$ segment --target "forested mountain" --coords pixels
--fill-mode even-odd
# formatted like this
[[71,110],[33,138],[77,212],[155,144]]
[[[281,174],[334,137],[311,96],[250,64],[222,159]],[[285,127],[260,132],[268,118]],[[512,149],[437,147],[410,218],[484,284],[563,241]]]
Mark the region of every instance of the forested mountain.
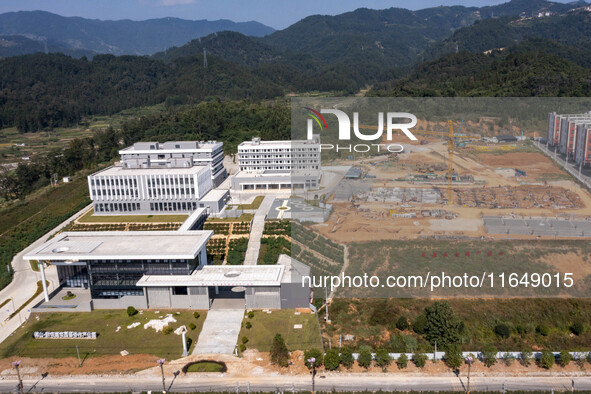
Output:
[[198,102],[210,96],[224,97],[234,99],[275,97],[283,93],[282,88],[242,67],[212,56],[208,58],[209,68],[203,68],[203,57],[198,55],[182,58],[168,65],[158,61],[143,57],[127,56],[97,55],[90,61],[86,59],[75,59],[59,54],[34,54],[0,60],[0,127],[16,125],[21,131],[35,131],[46,127],[67,126],[75,124],[86,114],[111,114],[127,108],[163,102],[168,98],[172,103]]
[[460,51],[482,52],[494,49],[506,48],[530,38],[540,38],[550,40],[563,44],[583,48],[591,43],[591,14],[587,12],[572,12],[567,14],[538,18],[526,18],[522,19],[514,16],[488,19],[480,21],[471,26],[463,28],[455,32],[452,36],[433,45],[425,51],[424,59],[433,59],[445,54],[454,52],[456,48]]
[[20,35],[37,40],[47,40],[69,49],[81,49],[99,53],[105,53],[118,55],[127,54],[144,55],[162,51],[169,47],[181,45],[193,39],[208,35],[214,32],[228,30],[235,31],[252,36],[263,36],[271,33],[275,30],[258,22],[242,22],[238,23],[227,20],[208,21],[204,20],[193,21],[176,18],[164,18],[141,21],[122,20],[114,21],[105,21],[75,17],[66,17],[42,11],[22,11],[0,14],[0,35]]
[[591,96],[591,70],[559,57],[542,51],[514,53],[497,51],[489,54],[463,52],[444,56],[436,60],[419,65],[408,76],[377,84],[368,95],[378,96],[506,96],[510,97],[537,96]]
[[24,36],[15,35],[13,36],[0,36],[0,58],[27,54],[39,52],[50,53],[60,53],[77,58],[84,56],[92,57],[95,53],[91,51],[78,49],[73,49],[56,43],[31,39]]

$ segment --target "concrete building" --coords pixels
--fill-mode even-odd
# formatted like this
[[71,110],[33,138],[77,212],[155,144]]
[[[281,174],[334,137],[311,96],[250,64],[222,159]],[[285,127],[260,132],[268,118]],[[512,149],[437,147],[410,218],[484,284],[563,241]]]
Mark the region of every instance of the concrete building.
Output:
[[[143,214],[164,213],[184,213],[192,211],[200,207],[200,200],[212,190],[211,172],[209,166],[197,166],[185,168],[163,168],[159,169],[145,168],[130,169],[120,166],[111,166],[88,177],[90,197],[93,201],[94,211],[98,215],[129,213]],[[220,211],[212,211],[216,213]]]
[[228,176],[223,165],[223,143],[216,142],[178,141],[161,143],[155,142],[140,142],[120,151],[122,161],[111,167],[88,176],[90,196],[93,201],[95,214],[102,215],[128,213],[143,214],[166,213],[187,213],[199,208],[207,208],[209,213],[217,214],[223,209],[229,198],[229,190],[214,190]]
[[255,138],[251,141],[241,143],[238,147],[238,163],[240,171],[232,178],[232,186],[234,190],[247,191],[275,191],[295,189],[315,189],[319,187],[321,176],[320,138],[317,134],[310,140],[263,141],[259,138]]
[[223,165],[223,143],[214,141],[201,142],[195,141],[169,141],[164,143],[152,142],[139,142],[130,147],[120,150],[121,160],[123,166],[129,168],[156,168],[198,166],[206,166],[210,168],[213,187],[219,186],[227,177],[227,173]]
[[557,114],[555,111],[548,114],[547,144],[550,146],[558,146],[559,152],[564,154],[568,151],[572,154],[576,142],[574,137],[575,129],[574,125],[569,125],[569,122],[580,120],[591,119],[591,111],[586,113],[572,114]]
[[577,125],[576,134],[576,142],[574,159],[576,163],[582,166],[586,166],[591,165],[591,122],[587,123],[582,123]]
[[[209,309],[214,298],[242,298],[246,308],[285,308],[310,307],[310,288],[302,285],[303,277],[311,275],[309,267],[288,256],[280,255],[277,265],[245,266],[219,266],[207,265],[206,244],[212,235],[213,231],[169,231],[139,232],[69,232],[63,233],[27,254],[23,259],[34,260],[57,266],[60,285],[63,289],[74,289],[78,292],[86,292],[90,296],[78,298],[89,304],[87,309],[119,309],[131,306],[138,308],[172,308]],[[61,311],[60,304],[51,304],[48,291],[45,285],[43,290],[45,302],[36,308],[42,311],[46,303],[46,310]],[[40,264],[42,279],[45,284],[45,268]],[[55,298],[61,298],[60,292]]]

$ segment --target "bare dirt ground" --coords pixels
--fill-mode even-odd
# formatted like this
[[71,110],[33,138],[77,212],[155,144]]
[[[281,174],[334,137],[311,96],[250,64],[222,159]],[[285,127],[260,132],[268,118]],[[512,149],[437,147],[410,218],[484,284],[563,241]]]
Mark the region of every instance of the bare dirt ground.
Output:
[[578,253],[568,252],[570,253],[555,253],[546,255],[540,259],[542,262],[547,264],[556,268],[558,272],[567,272],[572,273],[576,281],[578,278],[582,279],[591,274],[591,264],[585,260],[586,258]]
[[[333,201],[333,212],[326,223],[314,227],[317,231],[338,242],[397,239],[402,240],[435,235],[477,237],[487,237],[482,220],[482,215],[540,217],[554,217],[565,214],[581,218],[591,216],[591,194],[569,179],[567,174],[546,156],[538,152],[518,151],[499,151],[499,145],[488,147],[496,153],[480,151],[469,144],[466,148],[457,148],[454,157],[454,170],[461,175],[472,175],[476,183],[453,183],[452,205],[445,205],[441,202],[432,205],[416,201],[406,201],[402,203],[374,202],[357,199],[353,202]],[[410,153],[361,159],[351,163],[362,168],[370,175],[376,177],[365,179],[374,191],[380,188],[415,188],[436,189],[440,191],[443,199],[447,197],[447,182],[429,183],[406,180],[409,175],[420,174],[419,169],[429,167],[437,169],[427,171],[445,177],[448,157],[446,142],[430,138],[428,145],[410,145]],[[422,217],[420,210],[442,209],[454,214],[454,219]],[[389,217],[390,210],[418,213],[416,218]],[[527,177],[515,177],[515,168],[526,171]],[[512,238],[532,238],[532,236],[523,235]]]

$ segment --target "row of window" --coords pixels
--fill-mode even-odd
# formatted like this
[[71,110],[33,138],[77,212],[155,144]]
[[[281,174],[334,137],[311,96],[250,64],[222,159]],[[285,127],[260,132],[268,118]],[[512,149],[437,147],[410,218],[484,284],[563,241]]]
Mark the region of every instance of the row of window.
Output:
[[[175,212],[181,211],[185,212],[191,210],[197,210],[197,202],[158,202],[156,203],[150,203],[150,211],[157,211],[164,212],[168,211]],[[199,207],[203,208],[204,204],[200,202]]]
[[95,203],[94,207],[96,212],[131,212],[140,210],[140,203]]
[[153,179],[149,178],[147,180],[147,184],[148,186],[157,185],[178,185],[189,184],[193,185],[194,183],[194,178],[192,177],[170,178],[166,177],[166,178],[161,180],[158,176]]
[[104,178],[98,179],[90,178],[91,186],[99,185],[104,186],[133,186],[137,187],[137,179],[133,178],[132,179]]

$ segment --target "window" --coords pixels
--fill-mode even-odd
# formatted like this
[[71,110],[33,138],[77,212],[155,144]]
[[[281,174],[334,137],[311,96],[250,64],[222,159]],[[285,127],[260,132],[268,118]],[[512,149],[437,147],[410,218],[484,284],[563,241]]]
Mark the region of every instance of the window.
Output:
[[187,295],[188,293],[188,288],[185,286],[176,286],[172,288],[173,291],[173,295]]

